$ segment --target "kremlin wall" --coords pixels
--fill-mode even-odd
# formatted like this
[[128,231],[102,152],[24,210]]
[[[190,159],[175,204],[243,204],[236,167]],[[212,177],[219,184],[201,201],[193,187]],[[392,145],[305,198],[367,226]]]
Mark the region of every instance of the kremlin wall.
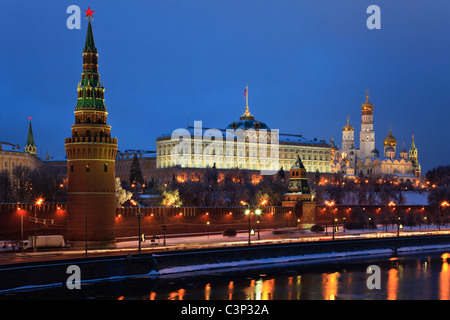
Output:
[[[184,207],[178,208],[156,207],[141,208],[141,232],[145,234],[148,242],[152,236],[159,236],[160,245],[162,243],[164,226],[166,226],[166,235],[195,234],[221,233],[227,228],[231,227],[242,232],[248,232],[249,227],[248,216],[244,214],[246,207]],[[32,204],[0,204],[0,239],[14,241],[19,241],[21,237],[21,215],[23,215],[23,227],[24,239],[34,235],[35,222],[28,219],[33,218],[36,210],[36,216],[41,222],[36,225],[37,235],[63,235],[67,240],[67,224],[68,220],[67,203],[44,203],[39,206]],[[281,231],[286,230],[293,231],[307,229],[314,223],[324,226],[332,226],[332,211],[325,205],[317,205],[312,212],[302,212],[302,207],[274,206],[263,207],[259,225],[261,229],[269,229]],[[134,207],[130,208],[117,208],[115,213],[114,230],[117,241],[133,239],[137,239],[139,225],[137,215],[139,208]],[[367,205],[363,206],[351,205],[337,205],[334,209],[334,216],[340,232],[344,232],[343,223],[351,221],[351,214],[353,210],[360,209],[367,213],[367,216],[380,217],[375,221],[379,226],[379,231],[383,231],[383,213],[388,210],[392,211],[393,209],[378,205]],[[432,220],[437,208],[426,205],[396,205],[395,214],[399,216],[416,214],[435,224],[436,220]],[[251,215],[251,228],[257,232],[257,219],[255,215]],[[79,232],[84,235],[85,231],[83,227]],[[389,224],[396,221],[390,220]],[[427,226],[423,223],[422,228]]]

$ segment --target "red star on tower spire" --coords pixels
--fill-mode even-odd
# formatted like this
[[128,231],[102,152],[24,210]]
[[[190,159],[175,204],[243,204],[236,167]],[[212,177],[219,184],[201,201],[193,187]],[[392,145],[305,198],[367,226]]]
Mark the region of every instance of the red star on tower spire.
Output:
[[83,11],[86,13],[86,18],[90,17],[89,18],[90,20],[91,16],[93,18],[92,14],[96,11],[92,11],[89,7],[88,10]]

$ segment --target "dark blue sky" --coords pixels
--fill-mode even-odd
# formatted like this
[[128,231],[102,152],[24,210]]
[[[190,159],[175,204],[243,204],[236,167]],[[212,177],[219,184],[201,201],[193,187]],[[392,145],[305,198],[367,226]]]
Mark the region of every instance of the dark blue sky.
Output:
[[[382,142],[391,124],[394,137],[408,148],[414,133],[423,172],[437,165],[450,163],[449,133],[450,77],[450,2],[445,0],[398,1],[376,0],[226,0],[181,0],[111,1],[12,1],[2,3],[0,15],[0,99],[1,103],[0,140],[18,144],[23,148],[26,141],[28,117],[32,116],[34,133],[39,155],[65,156],[64,138],[69,137],[76,100],[76,88],[82,72],[82,56],[87,24],[82,10],[81,30],[68,30],[66,8],[73,3],[85,11],[89,6],[94,12],[93,31],[99,55],[99,72],[106,89],[105,94],[112,134],[119,139],[119,150],[132,149],[155,150],[155,137],[200,119],[206,127],[221,128],[238,119],[245,109],[244,89],[248,82],[250,112],[259,120],[284,133],[302,134],[306,137],[330,140],[332,135],[341,146],[341,131],[349,114],[358,140],[360,130],[361,106],[365,99],[365,89],[370,89],[374,112],[377,149],[382,150]],[[381,8],[381,30],[368,30],[366,8],[373,3]]]

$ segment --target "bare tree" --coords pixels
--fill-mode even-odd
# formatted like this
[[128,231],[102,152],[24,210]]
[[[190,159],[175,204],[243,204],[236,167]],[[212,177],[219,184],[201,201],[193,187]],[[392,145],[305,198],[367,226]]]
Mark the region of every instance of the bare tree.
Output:
[[7,170],[4,170],[0,171],[0,202],[3,203],[8,203],[13,201],[11,185],[11,181],[9,172]]
[[15,202],[27,202],[31,200],[32,190],[32,182],[31,173],[32,171],[30,167],[22,166],[16,166],[12,171],[12,190],[14,197]]

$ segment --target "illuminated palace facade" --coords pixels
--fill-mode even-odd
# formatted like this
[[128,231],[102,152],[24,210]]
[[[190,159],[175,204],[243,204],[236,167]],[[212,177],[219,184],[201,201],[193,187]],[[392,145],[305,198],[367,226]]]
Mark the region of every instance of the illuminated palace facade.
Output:
[[288,173],[299,155],[307,172],[331,173],[331,147],[325,140],[307,139],[301,135],[279,133],[278,130],[272,130],[263,122],[259,121],[250,113],[247,105],[245,113],[237,121],[233,122],[224,129],[210,129],[195,125],[184,129],[179,129],[170,135],[162,135],[156,139],[156,169],[155,176],[157,181],[164,182],[173,179],[173,175],[178,176],[182,174],[181,180],[198,180],[197,169],[212,167],[221,170],[237,168],[257,172],[269,172],[264,174],[273,174],[282,168]]
[[418,161],[418,151],[415,144],[413,135],[410,149],[406,150],[404,144],[402,149],[397,154],[397,139],[393,136],[391,128],[383,143],[382,153],[376,149],[375,142],[375,135],[373,117],[374,106],[369,100],[369,96],[367,92],[365,103],[361,107],[362,113],[361,124],[361,128],[359,140],[359,148],[356,148],[355,140],[354,127],[350,125],[349,119],[347,117],[347,123],[342,130],[342,144],[340,150],[335,144],[333,138],[331,142],[332,152],[331,170],[334,173],[340,172],[350,177],[378,175],[379,176],[391,176],[395,178],[400,182],[406,182],[419,183],[421,175],[421,167]]

